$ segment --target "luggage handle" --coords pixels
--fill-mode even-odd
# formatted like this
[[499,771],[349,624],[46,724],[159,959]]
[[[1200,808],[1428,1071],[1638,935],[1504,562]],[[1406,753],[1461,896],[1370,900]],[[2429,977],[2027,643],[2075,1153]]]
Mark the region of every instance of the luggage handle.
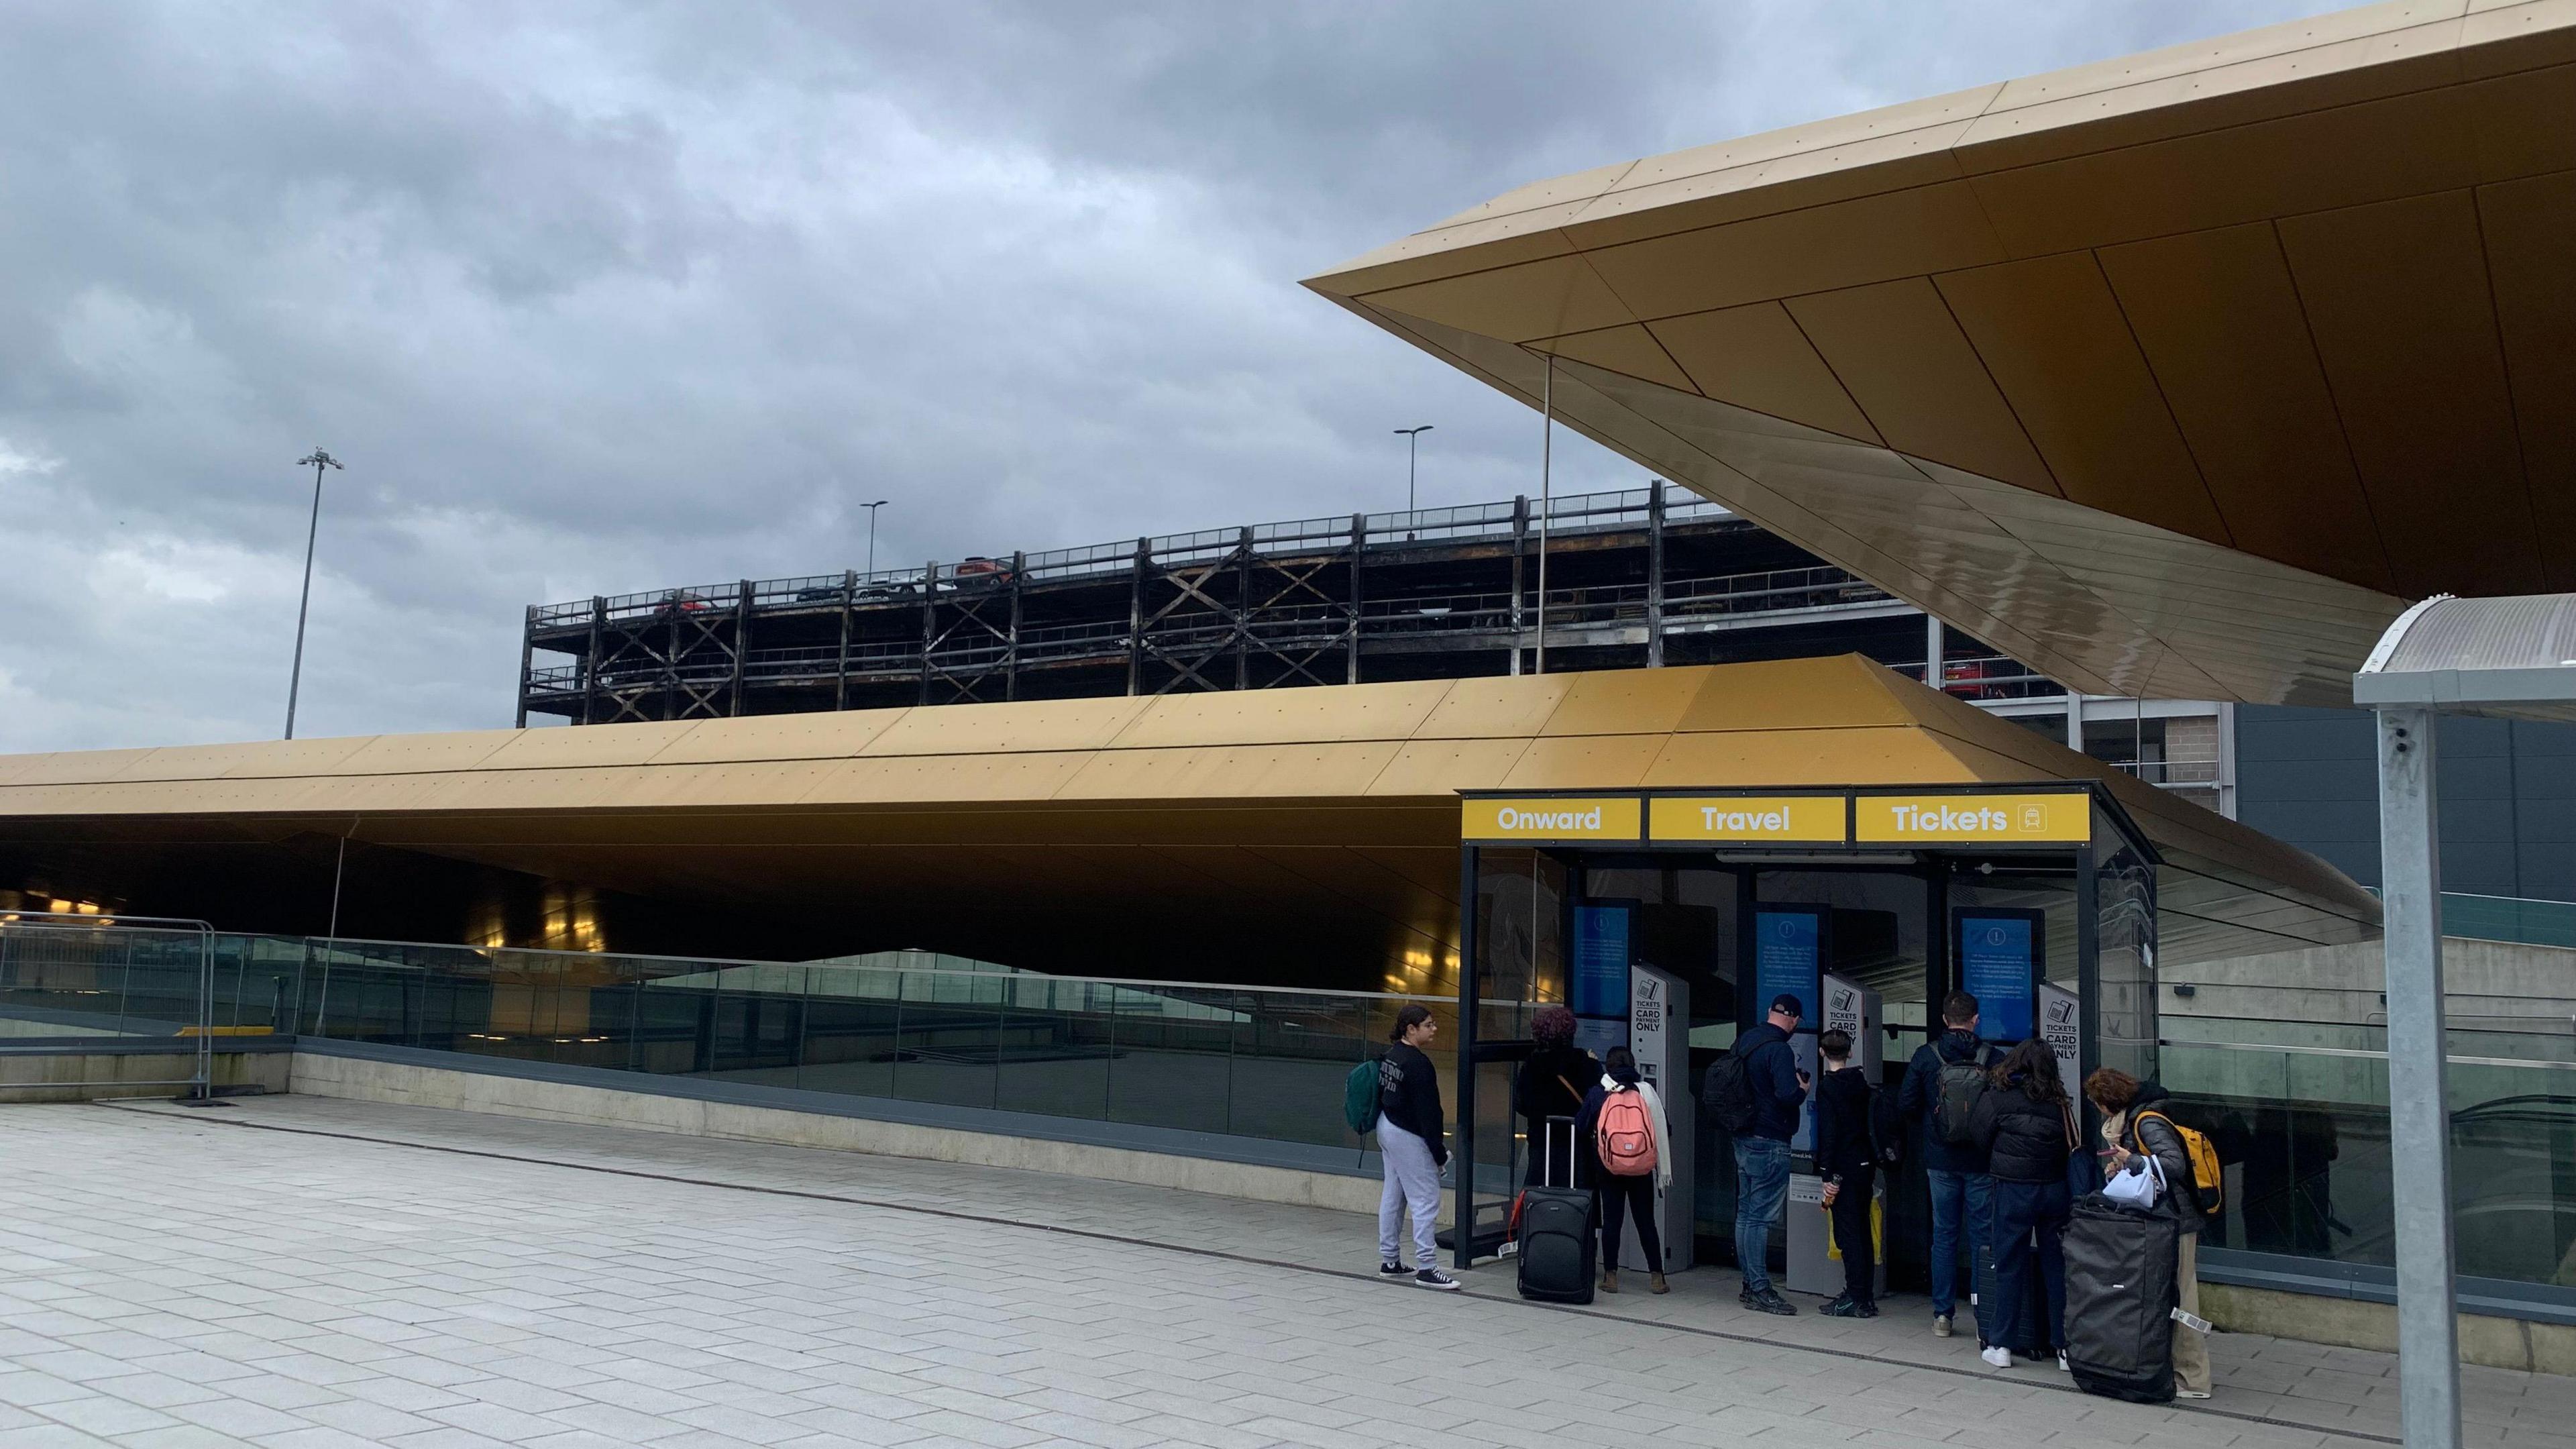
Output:
[[[1552,1117],[1545,1120],[1542,1147],[1542,1177],[1549,1179],[1544,1185],[1554,1187],[1573,1188],[1573,1168],[1575,1164],[1576,1122],[1574,1118]],[[1565,1177],[1562,1184],[1553,1180],[1553,1147],[1555,1140],[1555,1129],[1560,1123],[1565,1127],[1566,1165]]]

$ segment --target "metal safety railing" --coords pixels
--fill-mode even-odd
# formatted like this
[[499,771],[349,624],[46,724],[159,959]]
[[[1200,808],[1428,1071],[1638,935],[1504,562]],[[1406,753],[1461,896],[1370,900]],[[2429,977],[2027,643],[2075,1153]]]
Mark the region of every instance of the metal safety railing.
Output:
[[43,1082],[43,1087],[186,1087],[188,1100],[206,1101],[212,1093],[216,1002],[214,930],[206,920],[24,910],[0,914],[0,1017],[9,1028],[5,1041],[13,1051],[75,1052],[107,1042],[173,1038],[186,1042],[192,1067],[189,1077],[169,1079],[131,1078]]

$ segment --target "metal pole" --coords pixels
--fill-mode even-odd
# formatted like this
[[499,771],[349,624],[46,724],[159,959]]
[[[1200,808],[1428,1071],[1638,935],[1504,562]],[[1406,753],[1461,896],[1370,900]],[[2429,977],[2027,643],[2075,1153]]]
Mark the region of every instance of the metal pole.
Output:
[[1649,481],[1646,622],[1646,665],[1651,668],[1661,668],[1664,663],[1664,566],[1665,483],[1659,478]]
[[312,466],[315,472],[314,492],[308,528],[308,542],[290,682],[290,695],[283,738],[292,740],[300,683],[300,669],[309,610],[310,585],[318,535],[318,513],[321,500],[324,469],[343,466],[318,447],[311,455],[299,461],[299,466]]
[[2388,709],[2377,714],[2391,1160],[2406,1166],[2393,1179],[2401,1423],[2406,1449],[2456,1449],[2461,1440],[2454,1242],[2450,1198],[2451,1177],[2433,714],[2423,709]]
[[1945,688],[1944,627],[1940,619],[1927,613],[1925,617],[1926,659],[1924,682],[1927,688],[1940,690]]
[[873,576],[873,559],[876,540],[877,520],[877,510],[886,505],[890,500],[878,500],[862,505],[868,510],[869,526],[868,551],[868,573]]
[[1545,674],[1546,628],[1547,555],[1552,489],[1552,401],[1553,353],[1546,355],[1542,398],[1543,404],[1542,490],[1540,511],[1537,566],[1536,641],[1533,673]]
[[1460,957],[1455,1058],[1457,1066],[1456,1098],[1459,1112],[1455,1135],[1457,1149],[1452,1153],[1454,1202],[1452,1235],[1453,1266],[1462,1272],[1473,1267],[1474,1184],[1476,1147],[1476,1024],[1481,1005],[1475,925],[1480,849],[1470,844],[1461,849],[1460,901]]

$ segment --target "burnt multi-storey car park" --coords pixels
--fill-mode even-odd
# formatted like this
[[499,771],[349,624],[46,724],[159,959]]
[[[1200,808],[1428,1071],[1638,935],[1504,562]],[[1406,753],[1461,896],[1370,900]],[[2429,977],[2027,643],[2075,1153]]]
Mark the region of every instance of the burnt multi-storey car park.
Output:
[[[966,702],[1130,695],[1510,674],[1537,670],[1543,569],[1547,672],[1860,653],[1920,678],[1936,645],[1921,612],[1694,495],[1659,483],[1643,489],[1218,529],[917,567],[662,589],[531,607],[527,619],[518,719],[547,714],[582,724]],[[1939,644],[1939,675],[1954,694],[1982,701],[2061,700],[2065,689],[1955,632]]]

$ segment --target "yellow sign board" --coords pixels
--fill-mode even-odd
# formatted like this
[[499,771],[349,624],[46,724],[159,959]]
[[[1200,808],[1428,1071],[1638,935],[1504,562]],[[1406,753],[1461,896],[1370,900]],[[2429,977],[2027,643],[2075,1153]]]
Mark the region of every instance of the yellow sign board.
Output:
[[1856,840],[1867,843],[1950,842],[2026,843],[2083,843],[2091,838],[2090,796],[2084,793],[2014,794],[1921,793],[1896,795],[1860,795],[1856,800]]
[[1468,799],[1462,802],[1462,839],[1484,842],[1635,842],[1641,837],[1641,801],[1634,797],[1586,797],[1564,798],[1533,797],[1505,799]]
[[1798,842],[1842,844],[1847,840],[1846,803],[1841,795],[1823,796],[1688,796],[1656,797],[1651,801],[1650,838],[1658,842],[1728,842],[1743,843]]

